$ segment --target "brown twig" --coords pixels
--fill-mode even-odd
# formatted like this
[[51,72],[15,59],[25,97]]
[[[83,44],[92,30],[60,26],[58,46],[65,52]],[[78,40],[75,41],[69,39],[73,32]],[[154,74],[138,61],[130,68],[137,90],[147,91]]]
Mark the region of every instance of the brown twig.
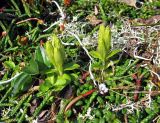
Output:
[[136,87],[134,95],[134,100],[135,102],[138,101],[139,92],[138,94],[139,90],[140,92],[141,87],[143,74],[139,77],[135,74],[132,75],[133,79],[135,79],[136,83]]
[[80,78],[80,82],[83,83],[84,83],[84,80],[90,75],[89,71],[82,73],[82,77]]
[[125,113],[124,118],[125,123],[128,123],[127,113],[126,115]]
[[38,21],[40,24],[44,23],[43,20],[36,18],[28,18],[28,19],[17,22],[16,24],[20,24],[26,22],[34,20]]
[[73,105],[79,100],[91,94],[97,90],[98,89],[93,89],[87,92],[86,93],[74,98],[66,107],[64,111],[65,112],[73,106],[71,105]]

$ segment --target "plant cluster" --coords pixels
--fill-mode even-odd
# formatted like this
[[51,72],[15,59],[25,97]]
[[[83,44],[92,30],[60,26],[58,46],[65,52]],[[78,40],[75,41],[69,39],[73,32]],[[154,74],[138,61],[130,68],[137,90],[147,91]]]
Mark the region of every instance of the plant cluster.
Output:
[[151,3],[145,2],[141,8],[137,9],[118,2],[113,0],[102,0],[98,3],[97,0],[88,1],[80,0],[76,1],[66,0],[53,1],[37,0],[36,1],[30,0],[8,0],[0,9],[0,100],[0,122],[55,122],[60,123],[64,122],[68,123],[73,122],[105,123],[138,122],[144,123],[153,122],[158,123],[160,120],[160,103],[159,90],[160,86],[159,67],[159,29],[159,23],[154,24],[140,25],[136,22],[124,25],[124,17],[132,19],[139,18],[145,19],[154,15],[159,15],[159,2],[157,1]]

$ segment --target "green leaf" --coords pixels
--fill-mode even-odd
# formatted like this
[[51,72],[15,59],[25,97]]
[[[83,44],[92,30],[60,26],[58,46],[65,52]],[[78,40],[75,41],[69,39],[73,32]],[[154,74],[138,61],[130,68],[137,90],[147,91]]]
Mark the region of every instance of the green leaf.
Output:
[[119,61],[120,60],[108,61],[110,60],[106,61],[105,69],[106,69],[111,66],[113,66],[113,65],[118,63]]
[[32,59],[31,59],[29,63],[30,64],[26,66],[23,70],[25,72],[31,75],[34,75],[39,74],[39,70],[37,62]]
[[50,89],[51,88],[52,88],[56,91],[60,91],[67,85],[71,82],[71,77],[67,74],[62,74],[64,75],[60,76],[57,77],[53,75],[51,75],[45,79],[45,82],[40,85],[40,91],[44,92]]
[[104,38],[105,27],[102,23],[102,25],[100,25],[98,35],[98,44],[102,42]]
[[72,62],[69,63],[64,65],[64,71],[68,71],[72,70],[77,69],[80,67],[79,65]]
[[104,63],[105,62],[106,52],[105,41],[104,43],[105,39],[104,41],[104,36],[105,32],[104,34],[105,30],[105,26],[104,25],[100,25],[98,36],[98,45],[97,50],[101,57],[101,59]]
[[116,117],[113,121],[113,123],[120,123],[122,122],[118,119]]
[[31,75],[30,75],[26,73],[22,73],[22,74],[18,76],[15,80],[11,82],[11,86],[13,87],[13,92],[12,90],[13,96],[17,96],[16,95],[29,89],[33,83],[32,84],[32,79]]
[[101,59],[101,54],[100,56],[99,52],[95,51],[90,51],[90,55],[95,58]]
[[111,32],[109,27],[104,28],[106,27],[104,25],[100,25],[98,39],[98,44],[97,51],[100,55],[99,58],[103,61],[101,62],[105,62],[105,60],[107,52],[109,52],[111,48]]
[[22,0],[23,6],[26,14],[30,17],[31,17],[31,12],[30,11],[29,4],[23,0]]
[[63,74],[62,76],[58,76],[56,83],[55,82],[54,87],[55,91],[60,91],[67,85],[71,82],[71,77],[67,74]]
[[52,89],[52,84],[50,82],[46,81],[44,81],[40,86],[39,90],[43,92],[45,92],[49,90],[51,87]]
[[41,72],[45,72],[43,71],[51,67],[51,65],[47,56],[45,52],[45,49],[41,46],[40,46],[36,49],[35,54],[35,60],[38,64],[40,73]]
[[20,16],[21,14],[21,12],[18,5],[17,4],[14,0],[11,0],[11,2],[13,5],[15,9],[14,9],[17,15]]
[[92,66],[94,70],[99,70],[104,69],[104,66],[102,65],[102,61],[96,61],[94,62],[93,62]]
[[71,77],[67,74],[63,74],[62,77],[63,78],[69,83],[70,81],[71,83]]
[[71,80],[74,81],[74,80],[78,80],[79,77],[78,74],[72,73],[69,75],[71,76]]
[[106,54],[107,52],[106,51],[104,42],[103,42],[99,44],[98,45],[98,50],[97,48],[99,55],[100,53],[99,59],[103,62],[105,62]]
[[58,72],[60,76],[61,75],[63,74],[63,69],[64,71],[63,66],[65,55],[64,48],[61,42],[55,34],[52,36],[52,40],[47,42],[46,45],[46,49],[47,55],[50,61],[54,66]]
[[105,30],[104,35],[104,39],[103,39],[105,44],[106,52],[109,52],[111,48],[111,31],[109,27],[106,27]]
[[56,77],[52,74],[46,78],[45,81],[46,82],[51,84],[54,85],[56,81]]
[[51,40],[52,44],[52,45],[54,48],[54,55],[55,67],[61,76],[63,73],[63,69],[64,71],[63,66],[65,55],[65,53],[64,48],[61,42],[55,34],[52,36],[52,42]]
[[116,49],[114,50],[113,50],[107,55],[106,60],[107,62],[107,60],[115,55],[121,51],[120,49]]
[[47,56],[50,62],[55,66],[54,53],[54,49],[51,42],[49,41],[46,42],[46,48],[45,46]]
[[40,91],[44,92],[50,89],[51,88],[53,88],[53,86],[55,83],[57,79],[57,78],[54,72],[52,71],[48,73],[47,72],[47,77],[44,82],[40,85]]
[[63,70],[64,57],[61,53],[60,49],[58,48],[54,48],[54,56],[55,66],[54,66],[57,70],[59,73],[59,75],[62,75],[63,73],[64,68]]
[[4,68],[14,69],[16,67],[13,61],[5,61],[3,65],[6,67]]

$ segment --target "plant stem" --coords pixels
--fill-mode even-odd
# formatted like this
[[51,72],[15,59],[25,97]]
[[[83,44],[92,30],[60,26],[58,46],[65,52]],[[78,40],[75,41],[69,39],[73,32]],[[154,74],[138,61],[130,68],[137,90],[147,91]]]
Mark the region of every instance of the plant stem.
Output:
[[94,92],[90,98],[88,103],[87,104],[84,109],[84,112],[86,112],[91,104],[97,96],[99,94],[96,92]]
[[[18,119],[18,123],[22,123],[24,119],[26,114],[27,114],[27,108],[31,105],[29,103],[32,98],[32,95],[30,95],[26,102],[26,105],[24,106],[24,110],[19,120]],[[27,103],[28,103],[28,104],[27,105]]]
[[12,90],[12,87],[10,87],[6,93],[0,101],[0,104],[6,99]]
[[11,116],[15,115],[18,110],[19,110],[21,106],[28,97],[30,95],[25,95],[19,102],[16,107],[12,110],[11,115]]
[[8,103],[0,103],[0,107],[9,107],[14,106],[14,104]]
[[33,118],[37,117],[37,116],[45,105],[51,96],[52,95],[52,91],[50,89],[50,92],[48,92],[41,104],[39,106],[35,111],[33,115]]
[[46,38],[53,35],[54,34],[45,34],[40,36],[34,41],[36,42],[43,38]]
[[130,68],[137,64],[140,60],[141,59],[136,59],[133,63],[124,70],[119,76],[123,76]]

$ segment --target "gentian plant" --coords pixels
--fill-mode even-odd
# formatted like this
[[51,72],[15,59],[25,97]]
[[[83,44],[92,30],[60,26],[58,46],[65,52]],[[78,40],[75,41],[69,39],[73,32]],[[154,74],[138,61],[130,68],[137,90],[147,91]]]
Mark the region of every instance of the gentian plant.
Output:
[[54,88],[55,91],[59,91],[61,90],[68,84],[72,81],[74,75],[71,73],[66,72],[69,71],[76,69],[80,66],[78,64],[70,63],[65,64],[65,53],[64,48],[62,44],[59,39],[58,39],[56,35],[53,35],[52,39],[46,43],[46,48],[45,46],[47,56],[52,66],[52,69],[49,70],[47,74],[47,78],[46,78],[44,83],[43,83],[40,88],[43,92],[44,91],[49,88]]
[[43,83],[40,84],[40,91],[44,92],[50,90],[48,89],[53,89],[53,91],[60,91],[73,80],[74,80],[76,76],[77,75],[68,71],[72,71],[75,69],[79,68],[79,65],[71,62],[69,63],[65,63],[65,53],[64,48],[62,44],[55,34],[54,34],[51,39],[51,40],[46,42],[45,47],[41,46],[38,47],[35,52],[34,58],[30,60],[29,64],[26,66],[24,68],[22,72],[17,78],[16,77],[12,83],[13,89],[13,94],[14,96],[19,94],[20,93],[28,90],[34,84],[33,80],[37,77],[35,76],[46,76],[46,77]]
[[[104,25],[100,25],[98,39],[98,46],[96,51],[91,51],[90,53],[92,56],[93,57],[97,59],[93,64],[94,68],[94,69],[97,73],[98,70],[98,72],[96,75],[98,75],[97,77],[97,81],[101,83],[102,82],[104,82],[106,77],[111,73],[109,69],[108,68],[112,66],[115,63],[119,61],[117,60],[111,61],[111,57],[112,57],[117,54],[117,53],[121,51],[118,49],[111,49],[111,32],[110,27],[105,27]],[[101,74],[99,75],[98,73],[99,73]]]

